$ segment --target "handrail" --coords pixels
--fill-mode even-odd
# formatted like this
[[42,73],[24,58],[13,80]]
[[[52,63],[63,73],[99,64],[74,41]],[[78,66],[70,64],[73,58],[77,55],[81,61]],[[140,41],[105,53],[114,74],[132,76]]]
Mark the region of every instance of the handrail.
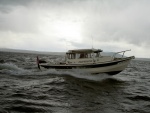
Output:
[[112,58],[115,58],[116,54],[120,53],[124,53],[122,54],[122,58],[123,58],[126,51],[132,51],[130,50],[132,49],[128,50],[117,52],[113,54]]

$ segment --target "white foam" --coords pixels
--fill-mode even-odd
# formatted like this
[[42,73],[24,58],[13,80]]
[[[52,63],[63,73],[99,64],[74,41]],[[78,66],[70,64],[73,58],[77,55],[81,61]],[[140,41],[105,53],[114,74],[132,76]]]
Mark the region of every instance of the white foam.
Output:
[[79,70],[74,71],[76,70],[68,71],[58,71],[54,69],[50,69],[48,70],[42,71],[38,73],[35,74],[38,75],[49,75],[53,74],[58,75],[68,76],[72,76],[78,78],[87,79],[90,80],[99,81],[112,77],[108,75],[103,73],[101,74],[91,74],[83,72]]
[[5,64],[0,64],[0,72],[3,73],[17,75],[25,73],[23,74],[28,73],[29,73],[29,70],[26,70],[22,68],[19,68],[19,67],[12,63],[3,63]]
[[43,70],[33,69],[28,70],[26,69],[21,68],[16,65],[12,63],[3,63],[5,64],[0,64],[0,72],[5,74],[16,75],[38,75],[36,76],[41,75],[56,75],[60,76],[58,75],[63,76],[61,75],[66,76],[72,76],[78,78],[87,79],[89,80],[100,81],[107,78],[108,78],[112,77],[106,74],[97,74],[95,75],[83,72],[79,70],[65,71],[58,71],[54,69]]
[[107,78],[108,78],[112,77],[108,75],[103,73],[99,74],[92,74],[81,72],[80,71],[76,72],[72,71],[74,72],[64,72],[64,75],[66,73],[67,74],[77,78],[87,79],[88,80],[99,81],[103,80]]

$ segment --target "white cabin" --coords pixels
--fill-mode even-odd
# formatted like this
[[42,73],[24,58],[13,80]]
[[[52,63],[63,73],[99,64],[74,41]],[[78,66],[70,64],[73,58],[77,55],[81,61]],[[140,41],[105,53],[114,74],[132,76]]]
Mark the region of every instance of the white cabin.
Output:
[[115,58],[113,58],[110,56],[101,56],[101,54],[102,50],[100,49],[80,49],[76,50],[69,50],[66,54],[66,64],[92,64],[96,63],[94,64],[98,63],[111,61]]

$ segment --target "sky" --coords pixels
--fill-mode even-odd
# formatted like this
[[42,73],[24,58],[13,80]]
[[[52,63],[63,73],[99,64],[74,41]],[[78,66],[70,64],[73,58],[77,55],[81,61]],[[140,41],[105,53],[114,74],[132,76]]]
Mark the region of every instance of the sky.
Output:
[[110,51],[115,52],[132,49],[125,55],[134,55],[135,57],[150,58],[150,0],[0,0],[0,48],[20,49],[27,50],[43,51],[56,52],[64,52],[70,49],[75,49],[92,48],[101,49],[106,52]]

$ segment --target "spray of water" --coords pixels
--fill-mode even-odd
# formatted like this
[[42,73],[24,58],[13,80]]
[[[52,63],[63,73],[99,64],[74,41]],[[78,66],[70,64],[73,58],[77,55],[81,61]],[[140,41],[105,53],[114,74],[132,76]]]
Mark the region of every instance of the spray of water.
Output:
[[79,70],[78,71],[74,71],[62,72],[62,74],[66,75],[64,74],[68,75],[78,78],[87,79],[88,80],[99,81],[112,77],[104,73],[98,74],[91,74],[83,72]]
[[72,76],[78,78],[87,79],[89,80],[100,81],[104,79],[110,78],[110,76],[106,74],[97,74],[95,75],[83,72],[80,70],[64,71],[58,71],[54,69],[44,70],[32,69],[29,70],[21,68],[16,65],[12,63],[3,63],[5,64],[0,64],[0,73],[12,75],[21,75],[19,76],[25,75],[23,76],[28,75],[30,76],[34,75],[38,75],[36,76],[41,75],[41,76],[44,75],[49,75],[64,76]]
[[24,68],[19,68],[19,67],[12,63],[3,63],[5,64],[0,64],[0,73],[7,74],[15,75],[19,75],[27,73],[31,72],[28,70],[22,69]]

